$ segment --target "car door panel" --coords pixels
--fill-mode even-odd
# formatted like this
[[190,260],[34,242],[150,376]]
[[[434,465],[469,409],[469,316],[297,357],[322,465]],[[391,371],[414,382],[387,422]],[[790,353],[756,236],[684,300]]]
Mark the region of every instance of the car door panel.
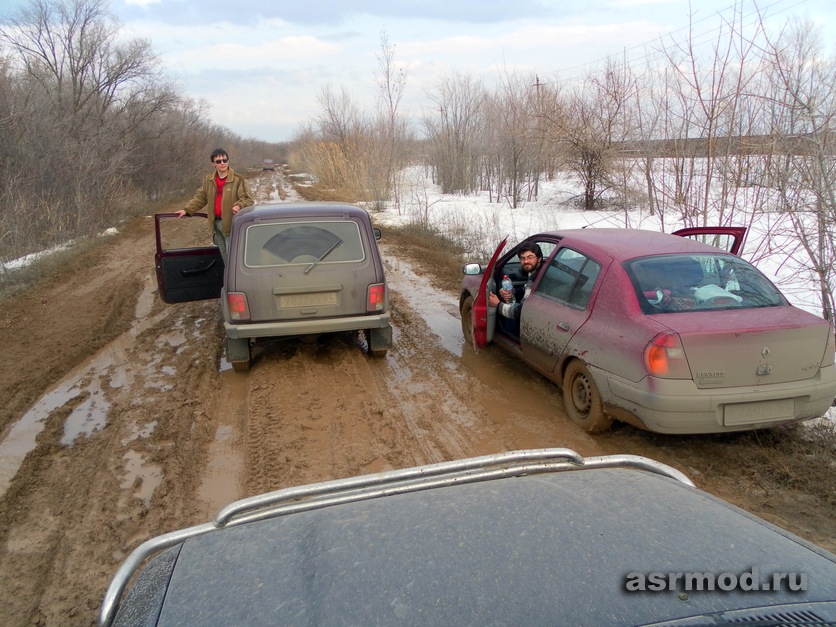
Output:
[[497,261],[507,242],[507,236],[500,243],[494,253],[482,277],[479,289],[474,298],[471,314],[472,318],[473,346],[477,348],[485,347],[492,341],[495,322],[495,308],[489,307],[487,302],[488,294],[494,287],[493,272]]
[[[176,214],[156,214],[155,219],[156,249],[155,254],[155,269],[158,291],[163,302],[170,304],[219,298],[224,280],[224,263],[218,246],[178,246],[166,240],[162,231],[176,231],[176,225],[172,223],[167,230],[160,227],[170,220],[181,220]],[[201,219],[202,232],[205,236],[205,225]],[[206,214],[195,214],[204,218]]]
[[525,359],[543,372],[551,373],[569,343],[590,316],[593,300],[593,295],[603,274],[602,264],[570,249],[559,249],[541,273],[537,284],[523,306],[521,320],[521,350]]
[[576,310],[564,303],[532,294],[526,301],[521,316],[521,351],[526,360],[543,372],[549,373],[553,371],[558,359],[577,331],[589,317],[587,309]]

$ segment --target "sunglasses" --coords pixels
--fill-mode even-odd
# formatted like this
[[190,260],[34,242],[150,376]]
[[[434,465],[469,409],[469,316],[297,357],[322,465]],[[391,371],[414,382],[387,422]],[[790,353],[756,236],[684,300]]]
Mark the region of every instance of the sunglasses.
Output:
[[230,160],[227,158],[221,158],[223,159],[218,159],[214,160],[214,163],[217,164],[226,163]]

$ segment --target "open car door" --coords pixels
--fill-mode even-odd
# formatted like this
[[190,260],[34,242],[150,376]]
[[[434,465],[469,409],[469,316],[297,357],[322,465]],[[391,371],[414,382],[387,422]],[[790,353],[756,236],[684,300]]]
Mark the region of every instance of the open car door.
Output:
[[497,261],[507,242],[507,237],[500,242],[483,274],[479,290],[475,297],[471,312],[472,320],[471,327],[473,331],[473,347],[480,348],[486,346],[492,340],[493,332],[493,326],[489,324],[489,309],[487,300],[489,291],[494,288],[493,272]]
[[746,227],[692,227],[681,229],[673,232],[674,235],[696,239],[704,243],[707,243],[732,254],[739,255],[745,239],[745,235],[747,231]]
[[199,213],[192,217],[203,216],[199,221],[191,219],[187,216],[181,218],[176,214],[155,214],[156,251],[155,256],[155,267],[158,291],[162,300],[167,304],[219,298],[224,283],[224,264],[219,248],[214,245],[201,245],[208,237],[204,213]]

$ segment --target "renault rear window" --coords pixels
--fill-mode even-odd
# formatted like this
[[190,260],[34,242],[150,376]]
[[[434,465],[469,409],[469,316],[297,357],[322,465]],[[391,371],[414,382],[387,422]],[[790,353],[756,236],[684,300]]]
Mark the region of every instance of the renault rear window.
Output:
[[786,301],[766,277],[752,265],[737,256],[722,254],[701,254],[697,255],[667,255],[647,257],[632,260],[623,264],[634,286],[640,304],[644,313],[667,313],[696,310],[745,309],[786,305]]
[[256,224],[248,227],[245,245],[245,265],[249,267],[259,267],[301,264],[309,264],[317,261],[321,264],[356,262],[366,259],[358,225],[350,220],[336,222],[286,222],[267,224]]

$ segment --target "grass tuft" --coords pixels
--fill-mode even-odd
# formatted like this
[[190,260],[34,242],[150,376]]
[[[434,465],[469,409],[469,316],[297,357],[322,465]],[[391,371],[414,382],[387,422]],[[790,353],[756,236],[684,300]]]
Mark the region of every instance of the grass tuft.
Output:
[[752,468],[765,474],[769,480],[780,486],[802,490],[825,500],[836,507],[836,422],[824,418],[765,430],[748,433],[747,438],[752,444],[752,449],[755,453],[752,458]]

